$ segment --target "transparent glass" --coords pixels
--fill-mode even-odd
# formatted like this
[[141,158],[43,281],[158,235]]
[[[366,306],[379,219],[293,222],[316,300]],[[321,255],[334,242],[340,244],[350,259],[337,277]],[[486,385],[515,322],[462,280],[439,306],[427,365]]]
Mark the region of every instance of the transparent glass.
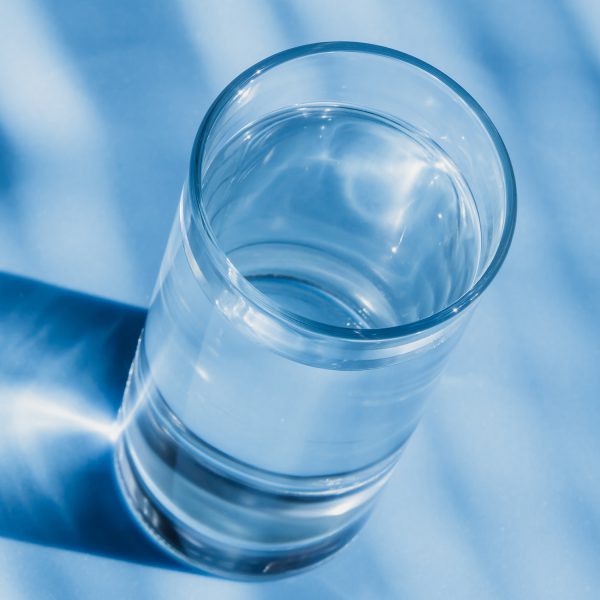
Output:
[[436,69],[412,57],[386,48],[354,43],[323,43],[292,49],[265,60],[236,78],[219,96],[206,115],[194,143],[189,172],[124,397],[117,465],[124,494],[141,523],[167,548],[190,565],[236,578],[298,571],[324,559],[346,544],[361,527],[420,417],[426,397],[465,326],[477,298],[495,276],[509,248],[515,221],[515,185],[506,149],[487,115],[463,89]]

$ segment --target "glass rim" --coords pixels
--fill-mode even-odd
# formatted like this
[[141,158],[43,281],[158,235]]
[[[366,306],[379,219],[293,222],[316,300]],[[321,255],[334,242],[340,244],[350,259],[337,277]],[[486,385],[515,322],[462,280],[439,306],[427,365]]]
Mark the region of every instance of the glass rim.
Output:
[[[200,125],[193,144],[189,170],[189,190],[193,213],[198,216],[215,260],[223,277],[252,305],[270,317],[307,332],[343,340],[383,341],[401,338],[431,329],[459,315],[479,297],[495,277],[505,259],[513,237],[516,219],[517,201],[516,185],[512,165],[502,138],[488,115],[473,97],[454,80],[435,67],[411,55],[383,46],[360,42],[333,41],[307,44],[282,51],[262,60],[245,70],[228,84],[211,104]],[[214,124],[223,110],[242,88],[263,73],[282,64],[307,56],[334,52],[357,53],[391,58],[413,66],[436,79],[461,100],[476,118],[489,136],[501,165],[505,188],[504,198],[505,218],[502,234],[492,258],[485,270],[463,295],[437,312],[418,320],[383,328],[363,329],[346,328],[310,319],[283,308],[262,293],[241,274],[219,245],[203,206],[201,192],[201,177],[205,146]]]

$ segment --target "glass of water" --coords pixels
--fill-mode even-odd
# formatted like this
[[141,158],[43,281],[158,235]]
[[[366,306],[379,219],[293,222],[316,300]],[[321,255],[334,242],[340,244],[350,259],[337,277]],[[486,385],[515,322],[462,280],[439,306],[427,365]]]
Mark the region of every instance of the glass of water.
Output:
[[123,401],[117,463],[121,486],[131,508],[149,532],[177,557],[199,568],[237,578],[295,572],[325,559],[348,542],[361,527],[419,419],[426,398],[480,295],[497,273],[511,243],[516,211],[515,185],[507,152],[489,117],[463,89],[441,72],[417,59],[387,48],[355,43],[323,43],[293,49],[264,60],[235,79],[214,102],[201,125],[194,144],[189,171]]

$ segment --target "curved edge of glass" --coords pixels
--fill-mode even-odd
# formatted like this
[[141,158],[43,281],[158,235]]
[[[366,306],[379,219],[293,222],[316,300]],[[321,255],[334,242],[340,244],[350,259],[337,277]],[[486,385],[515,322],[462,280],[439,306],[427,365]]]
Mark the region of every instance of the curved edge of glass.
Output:
[[[211,105],[202,121],[194,140],[189,169],[189,191],[192,202],[192,209],[197,215],[210,243],[213,257],[225,277],[235,289],[251,303],[269,316],[311,333],[349,341],[388,341],[423,332],[442,324],[461,313],[477,299],[493,280],[505,259],[513,237],[516,222],[517,194],[513,168],[502,138],[488,115],[472,96],[454,80],[433,66],[411,55],[383,46],[359,42],[332,41],[315,43],[296,47],[275,54],[257,63],[243,72],[228,84]],[[220,247],[212,230],[201,201],[201,170],[206,141],[213,125],[229,101],[234,98],[239,89],[247,84],[255,77],[283,63],[311,55],[332,52],[351,52],[389,57],[414,66],[435,78],[458,96],[473,113],[483,126],[493,143],[501,164],[504,177],[506,217],[500,241],[492,259],[484,272],[465,294],[443,309],[425,318],[413,322],[380,329],[352,329],[326,324],[306,318],[281,308],[251,284],[237,269]]]

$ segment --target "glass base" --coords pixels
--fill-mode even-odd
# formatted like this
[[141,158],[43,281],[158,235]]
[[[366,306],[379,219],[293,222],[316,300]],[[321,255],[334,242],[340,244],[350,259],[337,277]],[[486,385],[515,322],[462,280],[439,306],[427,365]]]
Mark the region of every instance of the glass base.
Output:
[[188,430],[170,407],[151,377],[143,351],[139,351],[132,367],[120,415],[123,431],[117,445],[115,459],[120,486],[134,516],[160,545],[187,565],[232,578],[270,577],[295,573],[323,561],[348,543],[365,522],[380,490],[388,478],[402,449],[376,464],[351,472],[309,477],[283,474],[257,468],[218,450]]
[[[321,536],[309,538],[303,543],[295,543],[291,546],[279,545],[268,549],[261,543],[248,544],[246,539],[239,545],[232,545],[188,526],[154,496],[146,487],[127,448],[126,441],[120,440],[115,457],[117,478],[127,504],[136,519],[151,538],[176,559],[196,569],[232,579],[274,578],[292,575],[317,565],[331,557],[353,539],[368,517],[372,503],[366,504],[356,517],[342,528]],[[292,509],[290,519],[294,518]]]

